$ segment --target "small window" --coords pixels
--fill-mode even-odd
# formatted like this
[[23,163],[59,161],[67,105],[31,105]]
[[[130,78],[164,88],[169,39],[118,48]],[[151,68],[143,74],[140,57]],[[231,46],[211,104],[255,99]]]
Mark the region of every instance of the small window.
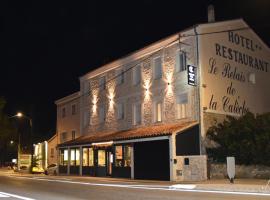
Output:
[[75,140],[76,136],[76,131],[74,129],[72,132],[72,140]]
[[154,59],[154,71],[153,69],[154,73],[154,79],[158,79],[162,78],[162,64],[161,57],[158,57]]
[[103,105],[101,105],[99,109],[99,122],[102,123],[105,121],[106,114],[105,113],[105,106]]
[[61,140],[60,138],[62,144],[64,142],[67,141],[67,132],[62,132],[61,135]]
[[115,166],[120,167],[122,166],[123,152],[122,146],[121,145],[119,146],[115,146]]
[[83,148],[83,164],[82,162],[83,166],[88,166],[88,148]]
[[117,106],[117,118],[118,120],[123,119],[124,119],[124,112],[125,114],[124,109],[124,103],[119,103]]
[[100,77],[99,82],[99,86],[100,90],[105,90],[106,88],[106,80],[105,76],[101,76],[103,77]]
[[124,167],[130,167],[131,165],[131,147],[129,146],[124,146]]
[[162,102],[160,101],[158,101],[154,103],[154,116],[155,120],[153,121],[157,122],[161,122],[162,120]]
[[67,166],[68,160],[68,149],[61,149],[60,152],[60,163],[59,164],[63,166]]
[[76,113],[76,105],[74,103],[72,106],[72,115],[75,115]]
[[188,97],[187,93],[183,93],[185,94],[178,95],[176,100],[177,112],[177,119],[179,119],[186,118],[187,116],[187,109],[188,101]]
[[66,108],[64,108],[66,107],[62,108],[62,118],[66,117]]
[[51,158],[55,157],[54,156],[54,148],[51,148],[50,155],[51,153]]
[[132,72],[133,76],[133,85],[139,85],[141,81],[141,66],[139,66],[141,65],[137,66],[134,68],[133,69],[133,74]]
[[116,70],[116,81],[117,85],[123,84],[124,82],[124,70],[123,69],[120,69]]
[[70,149],[70,164],[71,166],[75,166],[76,164],[76,154],[75,149]]
[[186,69],[186,53],[181,51],[178,51],[176,55],[176,72],[178,72],[185,71]]
[[248,79],[250,83],[251,83],[255,84],[256,82],[255,73],[249,73]]
[[83,121],[83,126],[86,127],[90,124],[90,111],[89,110],[85,110],[84,112]]
[[133,124],[136,125],[141,124],[141,104],[135,104],[133,108]]

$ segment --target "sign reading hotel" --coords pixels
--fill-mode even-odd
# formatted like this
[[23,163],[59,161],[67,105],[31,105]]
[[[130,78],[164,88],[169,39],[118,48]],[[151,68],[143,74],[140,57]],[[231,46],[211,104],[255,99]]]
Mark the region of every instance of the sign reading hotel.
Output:
[[[270,69],[269,62],[269,50],[267,48],[254,32],[248,28],[236,31],[230,26],[231,31],[218,32],[221,29],[216,30],[212,27],[206,28],[202,28],[201,32],[212,32],[218,31],[215,34],[203,35],[201,37],[201,54],[202,64],[201,62],[203,78],[202,83],[204,85],[202,101],[203,107],[207,107],[206,112],[210,112],[222,114],[235,115],[242,115],[250,111],[254,113],[258,113],[263,112],[264,106],[266,104],[263,96],[270,92],[268,90],[264,85],[269,79],[269,73]],[[235,29],[242,27],[246,24],[238,22]]]
[[187,67],[188,71],[187,69],[188,79],[188,85],[195,86],[197,85],[196,79],[197,75],[197,69],[196,67],[192,65],[188,65]]

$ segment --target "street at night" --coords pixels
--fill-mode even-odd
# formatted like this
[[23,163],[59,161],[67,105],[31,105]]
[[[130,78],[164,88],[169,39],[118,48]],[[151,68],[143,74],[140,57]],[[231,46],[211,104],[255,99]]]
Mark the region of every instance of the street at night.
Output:
[[[178,200],[185,199],[196,200],[210,200],[214,199],[227,200],[231,200],[235,199],[240,200],[249,200],[268,199],[270,198],[270,194],[263,196],[262,195],[238,193],[232,194],[226,194],[226,192],[195,190],[196,191],[181,189],[173,189],[171,184],[168,182],[155,183],[151,182],[133,182],[120,180],[120,181],[101,178],[86,179],[84,180],[73,177],[67,177],[29,176],[3,175],[0,176],[0,196],[10,196],[6,199],[22,199],[29,200],[33,199],[40,200],[58,200],[63,199],[67,200],[82,199],[105,200],[123,200],[130,199],[128,200],[142,199],[146,200],[151,199],[158,199],[163,200],[167,199]],[[17,197],[10,195],[17,195]]]

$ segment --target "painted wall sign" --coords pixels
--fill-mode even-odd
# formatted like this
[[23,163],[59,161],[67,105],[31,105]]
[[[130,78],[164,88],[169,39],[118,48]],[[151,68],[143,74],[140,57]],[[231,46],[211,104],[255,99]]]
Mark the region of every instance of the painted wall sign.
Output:
[[187,67],[188,71],[187,69],[188,79],[188,85],[195,86],[197,85],[196,76],[197,78],[197,69],[196,67],[192,65],[188,65]]
[[[199,31],[204,32],[217,32],[223,29],[224,32],[200,36],[200,54],[202,70],[202,82],[205,86],[203,90],[202,102],[203,106],[207,108],[206,112],[230,115],[243,115],[249,111],[256,113],[261,113],[269,111],[269,99],[270,101],[269,89],[264,86],[269,85],[269,67],[270,63],[269,56],[269,50],[252,30],[246,29],[239,31],[225,31],[226,27],[221,23],[218,25],[206,25]],[[230,29],[237,29],[248,26],[243,21],[239,20],[230,23]]]

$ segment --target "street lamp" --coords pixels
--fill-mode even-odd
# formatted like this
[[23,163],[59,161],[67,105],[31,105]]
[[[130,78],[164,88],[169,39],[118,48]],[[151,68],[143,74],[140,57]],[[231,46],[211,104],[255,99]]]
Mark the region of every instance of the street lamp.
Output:
[[19,112],[13,117],[24,118],[25,118],[29,120],[30,128],[30,138],[31,148],[30,146],[31,150],[31,160],[30,171],[32,174],[33,160],[33,147],[32,142],[33,144],[32,137],[33,131],[32,122],[32,118],[29,117],[29,116],[22,114],[24,113]]

